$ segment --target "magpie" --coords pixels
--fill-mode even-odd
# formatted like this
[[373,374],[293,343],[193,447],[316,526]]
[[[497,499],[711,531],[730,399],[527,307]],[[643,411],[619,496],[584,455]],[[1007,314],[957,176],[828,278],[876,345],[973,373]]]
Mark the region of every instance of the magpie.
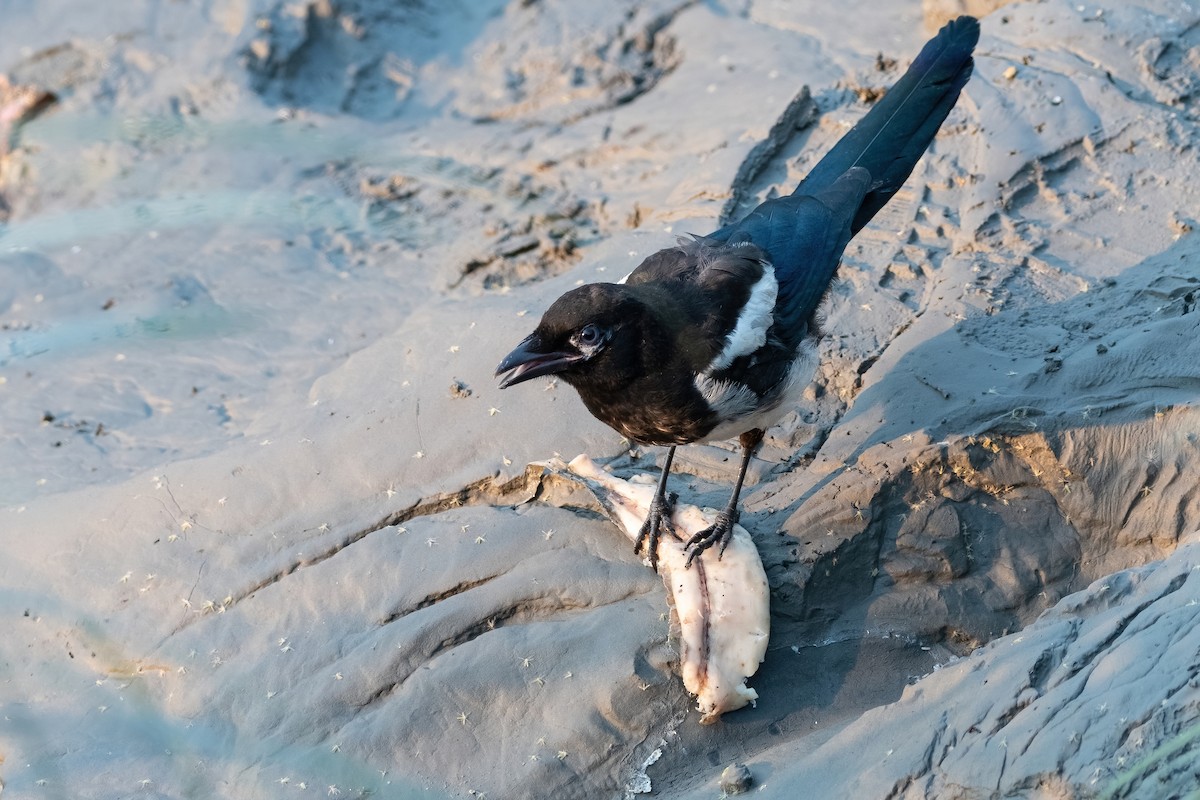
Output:
[[719,543],[718,558],[729,542],[749,461],[769,427],[793,407],[816,368],[817,314],[848,243],[900,189],[951,110],[973,70],[972,53],[979,36],[978,20],[964,15],[946,24],[924,47],[903,76],[817,164],[790,195],[767,200],[741,219],[705,236],[694,236],[651,255],[620,282],[588,284],[568,291],[550,306],[533,332],[499,363],[500,389],[543,375],[556,375],[577,390],[588,411],[635,443],[669,446],[653,501],[634,548],[637,553],[645,544],[651,565],[657,568],[657,544],[662,531],[670,531],[675,494],[666,491],[676,445],[738,437],[742,450],[740,469],[729,501],[712,526],[689,539],[687,566],[700,552]]

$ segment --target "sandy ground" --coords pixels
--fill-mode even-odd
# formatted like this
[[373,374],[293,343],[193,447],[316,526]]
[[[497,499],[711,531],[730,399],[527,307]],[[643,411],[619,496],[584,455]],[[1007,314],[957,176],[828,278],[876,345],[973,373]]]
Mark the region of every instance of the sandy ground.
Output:
[[[54,93],[40,110],[0,97],[0,573],[0,782],[5,798],[550,797],[717,797],[721,769],[744,761],[762,797],[966,798],[1186,797],[1196,784],[1200,717],[1197,613],[1200,602],[1200,358],[1198,191],[1200,9],[1183,1],[1010,3],[985,17],[974,79],[910,183],[849,248],[830,302],[818,373],[804,404],[771,431],[751,474],[742,520],[761,552],[772,589],[772,642],[754,685],[760,702],[702,728],[675,672],[663,587],[608,521],[525,470],[528,463],[587,452],[624,476],[653,471],[658,452],[636,450],[590,417],[569,388],[546,380],[499,393],[491,370],[555,296],[581,281],[616,279],[681,233],[703,233],[795,182],[906,66],[951,3],[644,0],[426,3],[354,0],[83,3],[46,0],[6,6],[0,65],[11,85]],[[673,485],[686,503],[721,505],[737,465],[733,446],[681,449]]]

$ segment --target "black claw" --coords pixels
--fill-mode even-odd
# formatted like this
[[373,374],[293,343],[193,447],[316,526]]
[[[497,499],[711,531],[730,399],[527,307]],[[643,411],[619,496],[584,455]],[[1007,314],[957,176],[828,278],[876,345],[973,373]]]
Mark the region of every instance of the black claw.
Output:
[[647,516],[640,529],[638,537],[635,543],[634,554],[640,553],[644,543],[652,569],[657,572],[658,545],[661,534],[664,530],[673,532],[673,527],[671,522],[677,497],[676,493],[671,492],[665,497],[656,496],[651,503]]
[[737,519],[736,512],[732,514],[722,511],[717,516],[716,520],[712,526],[697,533],[686,543],[685,548],[688,554],[685,564],[685,569],[690,568],[692,561],[703,552],[719,542],[718,560],[721,558],[732,537],[733,526]]

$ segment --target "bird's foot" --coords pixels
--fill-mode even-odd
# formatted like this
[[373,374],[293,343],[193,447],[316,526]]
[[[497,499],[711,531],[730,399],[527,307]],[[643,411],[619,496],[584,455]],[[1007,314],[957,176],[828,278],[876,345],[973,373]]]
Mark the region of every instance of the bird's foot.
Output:
[[685,564],[685,569],[690,567],[693,561],[704,551],[719,543],[718,560],[722,556],[732,537],[733,527],[739,516],[737,512],[721,511],[712,526],[697,533],[686,544],[687,558]]
[[635,554],[640,553],[644,543],[647,548],[647,554],[652,568],[657,573],[658,544],[662,531],[673,531],[671,519],[674,512],[675,502],[678,496],[674,493],[670,493],[666,496],[656,495],[650,505],[647,516],[639,531],[634,550]]

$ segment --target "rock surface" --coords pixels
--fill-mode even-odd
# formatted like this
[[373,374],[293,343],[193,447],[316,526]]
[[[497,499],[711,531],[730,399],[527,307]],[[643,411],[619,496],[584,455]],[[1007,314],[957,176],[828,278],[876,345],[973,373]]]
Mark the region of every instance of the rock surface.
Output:
[[[47,0],[7,14],[0,74],[58,100],[11,131],[3,169],[7,220],[0,236],[0,607],[0,786],[13,797],[623,797],[713,797],[724,766],[745,762],[761,796],[900,797],[1173,797],[1196,785],[1195,533],[1200,525],[1200,382],[1195,157],[1200,139],[1200,11],[1179,0],[1118,4],[1008,3],[985,19],[975,76],[914,178],[848,251],[829,302],[819,372],[805,404],[772,429],[746,489],[742,522],[761,551],[772,593],[771,649],[752,683],[760,702],[703,728],[674,674],[663,587],[607,521],[528,478],[527,463],[588,452],[624,477],[653,470],[655,452],[637,452],[588,416],[570,389],[551,381],[498,392],[491,370],[553,298],[580,281],[615,279],[684,232],[702,233],[794,183],[900,73],[927,37],[923,3],[496,2],[450,5],[374,0],[215,0],[207,5],[136,0],[111,6]],[[672,486],[688,504],[721,506],[737,465],[732,448],[681,448]]]

